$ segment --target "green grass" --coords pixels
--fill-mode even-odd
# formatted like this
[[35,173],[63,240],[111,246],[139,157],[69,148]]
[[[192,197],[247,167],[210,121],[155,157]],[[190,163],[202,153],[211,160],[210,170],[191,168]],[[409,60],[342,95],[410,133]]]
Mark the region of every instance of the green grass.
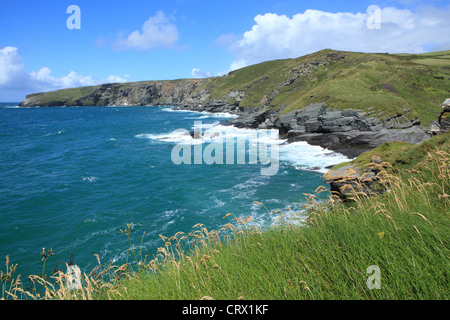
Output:
[[[371,112],[381,116],[391,116],[397,113],[408,114],[409,118],[417,117],[426,123],[434,119],[439,111],[439,106],[449,93],[448,88],[449,84],[448,80],[449,70],[438,67],[425,66],[421,64],[411,63],[410,59],[396,56],[376,54],[361,54],[352,53],[342,62],[336,62],[328,66],[326,73],[322,78],[301,90],[296,91],[291,98],[290,107],[285,109],[286,112],[299,108],[310,102],[316,102],[327,101],[330,106],[339,109],[357,109],[365,111],[371,110]],[[445,79],[437,79],[433,77],[438,74],[443,75]]]
[[[274,60],[246,67],[232,72],[225,76],[198,80],[198,85],[193,93],[198,94],[205,89],[209,89],[209,97],[204,104],[221,100],[234,105],[235,99],[228,96],[231,92],[239,91],[245,95],[240,103],[241,107],[260,107],[264,97],[270,98],[270,108],[275,109],[284,106],[283,112],[300,109],[312,102],[326,102],[332,107],[338,109],[356,109],[370,112],[381,117],[394,115],[398,113],[406,114],[409,118],[418,117],[425,125],[435,118],[440,109],[440,105],[450,94],[450,51],[446,51],[423,54],[398,54],[394,55],[373,53],[343,52],[328,49],[294,59]],[[99,104],[103,103],[102,99],[95,101],[86,97],[101,86],[62,90],[34,95],[30,97],[36,104],[51,102],[55,105],[62,104],[71,105],[76,101],[84,101],[82,105]],[[292,69],[306,66],[311,69],[311,73],[299,77],[290,85],[283,85],[293,77]],[[121,87],[144,87],[156,81],[144,81],[135,83],[117,84],[113,85],[116,91]],[[158,81],[166,84],[167,93],[176,85],[193,79],[180,79],[168,81]],[[338,61],[329,60],[327,55],[332,53],[344,54],[345,58]],[[318,62],[327,63],[316,68],[310,66]],[[159,97],[154,103],[164,103],[164,97]]]
[[427,140],[420,144],[414,144],[403,142],[396,142],[398,141],[384,143],[378,147],[362,154],[352,161],[343,163],[337,165],[332,169],[336,169],[351,164],[355,166],[363,167],[371,162],[372,156],[377,156],[381,157],[383,161],[388,162],[393,168],[404,169],[411,169],[426,158],[429,152],[433,152],[437,148],[446,152],[450,153],[450,145],[448,142],[450,139],[450,133],[446,133],[435,136],[428,140]]
[[[450,50],[445,51],[433,52],[428,53],[413,55],[411,55],[412,60],[416,63],[421,64],[433,66],[438,66],[450,68]],[[407,55],[402,55],[405,56],[409,56]]]
[[[443,217],[426,215],[433,226],[417,216],[399,212],[394,221],[400,229],[396,230],[391,221],[383,215],[375,216],[362,215],[355,211],[349,212],[335,212],[335,217],[320,218],[318,226],[289,230],[278,229],[246,236],[227,245],[217,246],[218,253],[214,254],[206,250],[201,253],[212,257],[207,261],[208,269],[199,263],[199,257],[194,258],[194,265],[184,260],[178,265],[174,264],[156,276],[148,274],[122,282],[126,289],[121,292],[125,299],[200,299],[207,296],[216,299],[275,299],[279,300],[316,299],[448,299],[448,251],[438,238],[448,235],[448,221]],[[369,276],[366,271],[370,265],[379,265],[381,272],[381,290],[369,290],[366,283]],[[381,231],[385,235],[380,239]]]
[[[250,221],[238,220],[234,227],[228,226],[224,230],[233,230],[231,238],[225,241],[217,241],[217,233],[209,231],[200,225],[191,236],[203,243],[183,248],[181,240],[187,235],[179,234],[171,239],[164,238],[165,245],[161,248],[159,259],[149,264],[151,271],[142,272],[123,281],[114,298],[137,299],[278,299],[448,299],[450,294],[449,278],[450,264],[449,255],[450,225],[449,221],[450,203],[448,194],[450,190],[449,171],[450,162],[448,150],[448,136],[435,139],[434,143],[439,149],[422,146],[413,154],[422,155],[409,165],[410,170],[403,168],[395,174],[386,173],[385,183],[389,182],[390,192],[376,196],[359,198],[351,205],[343,205],[331,200],[327,203],[316,201],[316,195],[308,195],[309,216],[308,223],[301,226],[283,223],[279,226],[262,232],[252,227]],[[370,266],[378,266],[380,270],[381,289],[368,289],[367,282],[372,273],[367,271]],[[107,297],[100,295],[99,299]]]
[[47,102],[52,102],[54,101],[59,102],[63,102],[65,103],[75,101],[93,92],[97,87],[80,87],[78,88],[68,89],[64,89],[56,91],[40,94],[40,98],[42,102],[46,103]]
[[[379,201],[379,206],[371,209],[380,199],[353,209],[339,209],[326,216],[318,216],[315,225],[300,228],[276,229],[257,234],[248,234],[227,244],[216,245],[200,251],[191,258],[192,263],[185,258],[178,262],[174,261],[156,275],[147,274],[122,282],[127,291],[120,291],[126,299],[200,299],[207,296],[216,299],[348,299],[449,299],[448,275],[449,265],[448,249],[449,229],[448,214],[438,206],[430,208],[421,204],[425,199],[417,198],[406,208],[395,207],[395,199],[383,199],[393,203],[385,206]],[[370,265],[380,266],[381,274],[381,290],[369,290],[366,283],[370,275],[366,272]],[[425,219],[415,213],[424,213]],[[386,210],[381,213],[375,214],[376,210]],[[211,257],[203,264],[204,257]]]

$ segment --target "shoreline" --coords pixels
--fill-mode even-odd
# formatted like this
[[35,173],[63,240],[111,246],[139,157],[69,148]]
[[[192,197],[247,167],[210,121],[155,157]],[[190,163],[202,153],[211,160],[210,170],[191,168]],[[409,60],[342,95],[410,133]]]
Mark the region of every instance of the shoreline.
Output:
[[427,140],[432,137],[425,132],[424,128],[417,119],[408,120],[404,115],[398,115],[385,121],[361,111],[350,109],[341,111],[332,109],[325,102],[308,105],[301,109],[283,113],[283,109],[274,110],[249,108],[226,105],[201,105],[197,106],[187,105],[174,106],[173,110],[215,113],[229,113],[237,117],[235,119],[225,120],[220,124],[239,128],[258,129],[278,129],[280,133],[280,139],[286,139],[288,143],[304,141],[313,146],[319,146],[330,151],[339,153],[351,159],[355,158],[364,152],[370,151],[383,143],[397,141],[417,144]]
[[[321,146],[312,144],[307,141],[291,141],[286,137],[279,136],[276,143],[279,147],[280,161],[288,162],[297,169],[324,174],[336,165],[353,160],[354,159],[342,153]],[[215,137],[221,133],[226,135],[231,134],[232,138],[236,134],[240,136],[252,135],[246,131],[242,132],[238,130],[259,130],[259,128],[235,126],[228,121],[238,120],[239,116],[233,113],[221,111],[217,112],[203,111],[172,107],[167,106],[163,106],[163,111],[172,112],[189,112],[198,114],[207,117],[219,114],[219,118],[223,117],[228,119],[221,121],[218,120],[216,124],[207,126],[204,133],[206,134],[207,142],[213,142]],[[320,157],[320,162],[310,163],[305,159],[296,159],[296,155],[300,153],[305,152],[312,156]],[[153,139],[165,141],[178,142],[177,137],[173,137],[171,132],[166,134],[153,135]],[[189,131],[191,139],[197,139],[194,129]],[[232,131],[227,129],[233,127]],[[308,148],[308,150],[301,150],[304,148]],[[269,130],[278,130],[275,128]],[[323,159],[329,159],[329,162]],[[336,159],[335,162],[330,160]]]
[[[234,117],[220,122],[221,125],[250,129],[278,129],[280,138],[286,140],[287,144],[303,141],[313,146],[319,146],[332,152],[340,153],[351,160],[363,153],[371,150],[386,142],[398,141],[417,144],[428,140],[431,136],[426,131],[420,120],[414,118],[409,120],[403,113],[392,117],[380,118],[376,115],[352,109],[340,110],[329,107],[326,102],[318,103],[313,103],[292,111],[284,112],[285,108],[273,109],[236,106],[218,102],[210,104],[198,105],[175,103],[158,103],[146,105],[150,106],[171,108],[172,111],[185,111],[214,114],[228,114]],[[104,107],[130,107],[133,105],[106,105]],[[18,108],[39,107],[37,106],[26,106],[21,102]],[[47,107],[59,107],[50,103]],[[138,107],[145,105],[134,105]]]

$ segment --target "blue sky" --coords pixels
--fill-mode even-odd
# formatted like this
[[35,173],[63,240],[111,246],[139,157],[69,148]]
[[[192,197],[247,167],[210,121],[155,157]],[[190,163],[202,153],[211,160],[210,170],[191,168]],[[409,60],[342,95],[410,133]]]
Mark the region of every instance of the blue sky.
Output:
[[[393,1],[300,1],[296,0],[270,1],[265,0],[217,1],[190,0],[152,1],[133,0],[127,1],[42,0],[38,1],[16,0],[0,2],[0,101],[19,101],[30,93],[84,85],[114,82],[187,78],[222,75],[237,68],[272,59],[295,57],[326,48],[368,52],[421,52],[450,49],[450,4],[446,1],[417,1],[413,0]],[[69,5],[77,5],[80,9],[80,29],[69,29],[66,22],[71,15],[66,12]],[[378,10],[375,15],[367,9],[374,4]],[[368,20],[375,25],[371,29],[368,25]]]

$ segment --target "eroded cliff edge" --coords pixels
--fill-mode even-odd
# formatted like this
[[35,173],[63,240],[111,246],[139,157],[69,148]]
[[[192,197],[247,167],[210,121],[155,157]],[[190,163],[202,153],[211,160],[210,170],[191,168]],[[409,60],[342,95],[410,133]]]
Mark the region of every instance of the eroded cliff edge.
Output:
[[[28,95],[20,105],[24,107],[81,106],[170,106],[180,109],[213,112],[228,112],[238,115],[237,119],[228,120],[225,124],[248,128],[279,129],[281,137],[293,142],[301,140],[342,153],[352,158],[385,142],[396,141],[419,143],[429,138],[423,125],[434,119],[443,96],[448,94],[450,71],[444,68],[422,65],[418,55],[402,55],[372,54],[323,50],[300,58],[270,61],[231,72],[225,76],[202,79],[188,79],[165,81],[150,81],[120,84],[109,84]],[[444,72],[449,76],[435,76]]]

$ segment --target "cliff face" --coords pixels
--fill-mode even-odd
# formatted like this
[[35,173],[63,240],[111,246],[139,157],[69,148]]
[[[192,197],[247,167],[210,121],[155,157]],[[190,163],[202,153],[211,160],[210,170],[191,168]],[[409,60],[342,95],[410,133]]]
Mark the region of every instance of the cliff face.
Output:
[[78,96],[70,89],[57,91],[53,93],[43,94],[33,94],[28,96],[25,100],[21,102],[20,106],[27,107],[39,106],[43,107],[62,106],[127,106],[162,105],[199,104],[205,101],[208,97],[208,92],[204,91],[196,94],[193,93],[196,88],[206,80],[179,80],[177,81],[159,81],[123,84],[108,84],[87,88],[84,95]]
[[278,129],[281,137],[286,139],[290,142],[305,141],[313,145],[319,145],[325,148],[339,152],[351,158],[355,157],[364,152],[377,147],[385,142],[398,141],[413,143],[421,143],[429,138],[419,120],[415,119],[408,120],[406,116],[399,114],[393,117],[378,117],[362,111],[353,109],[337,110],[329,107],[327,103],[315,103],[308,105],[301,109],[285,113],[265,110],[248,113],[244,108],[240,108],[240,118],[227,120],[225,124],[245,128]]
[[203,79],[189,79],[165,81],[153,81],[119,84],[108,84],[91,87],[75,88],[30,95],[19,105],[24,107],[45,106],[123,106],[168,105],[181,109],[214,112],[232,112],[240,117],[225,124],[241,127],[268,129],[272,128],[279,129],[281,136],[292,142],[302,140],[344,153],[352,157],[386,142],[394,140],[417,143],[428,139],[421,125],[435,119],[437,114],[434,110],[448,93],[450,77],[436,77],[435,74],[446,74],[446,68],[421,64],[420,55],[404,55],[370,54],[324,50],[300,58],[270,61],[231,72],[226,76]]

